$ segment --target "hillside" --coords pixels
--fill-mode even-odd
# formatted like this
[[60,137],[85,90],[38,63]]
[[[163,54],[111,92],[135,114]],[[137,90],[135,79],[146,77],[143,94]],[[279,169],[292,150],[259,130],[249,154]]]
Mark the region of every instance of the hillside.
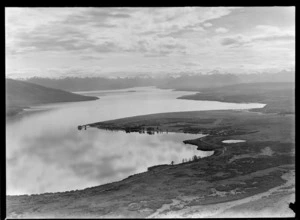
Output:
[[226,86],[218,88],[212,88],[200,90],[200,93],[179,97],[179,99],[200,100],[219,101],[223,102],[246,103],[252,102],[268,104],[264,108],[260,109],[254,109],[251,111],[257,111],[267,113],[279,113],[283,114],[295,112],[295,84],[290,82],[285,82],[283,83],[245,83],[234,85]]
[[59,102],[65,102],[86,101],[99,99],[97,97],[85,96],[68,92],[66,91],[49,88],[31,83],[10,79],[6,79],[6,115],[13,115],[17,113],[23,109],[32,105]]
[[270,73],[252,74],[243,74],[241,78],[241,80],[243,83],[262,82],[295,82],[295,72],[293,71],[288,71],[284,70],[276,73]]

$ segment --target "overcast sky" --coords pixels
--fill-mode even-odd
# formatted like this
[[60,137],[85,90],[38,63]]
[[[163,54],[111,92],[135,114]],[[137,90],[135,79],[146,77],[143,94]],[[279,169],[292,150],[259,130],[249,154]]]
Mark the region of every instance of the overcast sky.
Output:
[[180,7],[176,8],[5,8],[6,59],[6,77],[28,77],[32,76],[49,77],[82,76],[120,76],[150,74],[176,74],[182,72],[206,72],[214,70],[233,73],[243,73],[267,71],[276,71],[284,69],[293,69],[295,64],[295,7],[255,7],[239,8],[217,7],[212,8],[204,7]]

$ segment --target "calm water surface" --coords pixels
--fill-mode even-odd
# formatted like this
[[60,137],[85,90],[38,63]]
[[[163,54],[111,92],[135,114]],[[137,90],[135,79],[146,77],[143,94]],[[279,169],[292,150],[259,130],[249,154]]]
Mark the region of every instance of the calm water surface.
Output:
[[[6,121],[6,136],[7,194],[12,195],[63,191],[80,189],[119,180],[136,173],[146,171],[147,167],[159,164],[171,163],[172,159],[175,163],[181,162],[183,158],[190,158],[194,155],[207,156],[208,152],[197,151],[195,146],[183,145],[183,140],[201,137],[201,134],[194,135],[190,134],[160,134],[152,135],[133,133],[127,134],[123,132],[113,132],[90,128],[82,131],[77,130],[78,125],[131,116],[155,113],[204,110],[229,109],[239,109],[260,108],[265,104],[240,104],[205,101],[182,100],[176,98],[183,95],[194,94],[193,92],[162,90],[149,87],[111,91],[96,91],[84,93],[88,95],[101,97],[99,100],[83,102],[52,104],[38,106]],[[128,92],[133,90],[136,92]]]
[[233,143],[238,143],[245,142],[245,140],[223,140],[222,143],[230,143],[228,144]]

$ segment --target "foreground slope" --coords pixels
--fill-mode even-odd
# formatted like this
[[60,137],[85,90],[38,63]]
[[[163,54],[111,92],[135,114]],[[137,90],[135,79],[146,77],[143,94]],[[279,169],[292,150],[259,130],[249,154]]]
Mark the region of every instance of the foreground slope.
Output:
[[95,97],[85,96],[61,90],[49,88],[31,83],[10,79],[6,79],[6,106],[8,115],[12,115],[20,111],[24,108],[37,104],[43,104],[57,102],[67,102],[82,101],[95,100],[99,98]]

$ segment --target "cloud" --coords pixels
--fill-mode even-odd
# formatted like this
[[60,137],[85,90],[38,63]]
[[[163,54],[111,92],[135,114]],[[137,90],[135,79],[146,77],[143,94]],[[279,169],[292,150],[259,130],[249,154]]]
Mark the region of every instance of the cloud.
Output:
[[[51,8],[52,9],[46,10],[40,9],[30,10],[27,12],[33,12],[33,18],[36,13],[36,18],[41,18],[37,20],[44,20],[44,17],[49,17],[49,14],[56,12],[52,19],[47,20],[43,23],[36,22],[30,19],[32,25],[25,25],[22,29],[23,21],[14,20],[13,14],[18,12],[26,15],[25,18],[27,18],[26,10],[13,10],[8,13],[10,15],[6,25],[8,42],[6,45],[8,54],[12,54],[25,53],[35,51],[60,51],[64,50],[69,51],[91,49],[95,46],[95,50],[106,52],[114,51],[117,47],[107,47],[112,46],[113,42],[101,42],[101,38],[93,38],[93,31],[99,28],[110,29],[117,27],[116,24],[111,23],[111,20],[122,20],[130,18],[130,14],[124,12],[118,9],[90,8],[74,8],[62,11]],[[17,32],[11,27],[13,26],[17,27]],[[70,11],[74,13],[62,13],[65,11]],[[45,15],[40,15],[41,11],[45,13]]]
[[96,26],[109,27],[114,27],[114,25],[109,24],[109,21],[115,19],[123,19],[130,18],[131,16],[128,12],[127,14],[125,9],[122,13],[119,9],[115,8],[85,8],[81,10],[78,10],[75,9],[73,14],[71,14],[64,19],[64,23],[66,23],[74,25],[81,25],[92,24]]
[[191,61],[186,61],[181,63],[187,66],[191,66],[202,67],[201,62]]
[[28,33],[22,32],[17,35],[18,40],[12,46],[8,45],[11,50],[16,48],[20,51],[21,48],[24,52],[28,51],[28,52],[36,50],[40,50],[49,51],[65,49],[66,50],[77,50],[85,48],[88,43],[85,40],[87,36],[83,33],[71,27],[62,25],[58,26],[54,23],[50,23],[50,24],[42,26],[37,27],[32,30]]
[[126,48],[123,48],[124,51],[129,52],[135,52],[143,54],[145,57],[166,56],[170,55],[171,54],[186,54],[189,49],[190,45],[187,43],[175,38],[171,37],[166,37],[162,38],[156,37],[146,37],[142,38],[136,39],[132,42],[132,45],[130,45]]
[[79,59],[84,60],[98,60],[102,59],[102,58],[94,56],[88,55],[83,55],[79,57],[81,58]]
[[255,37],[251,40],[254,41],[293,41],[295,40],[295,36],[291,34],[277,34],[279,35],[263,36]]
[[280,33],[280,28],[275,26],[267,25],[257,25],[256,28],[257,29],[264,32],[269,33]]
[[[217,8],[181,7],[177,8],[74,8],[67,10],[60,9],[56,10],[53,8],[47,10],[40,8],[33,10],[35,16],[43,20],[45,16],[47,19],[45,23],[36,22],[30,19],[32,25],[26,26],[24,30],[20,28],[24,22],[16,20],[12,14],[21,13],[30,18],[31,10],[26,10],[10,11],[10,16],[7,22],[18,27],[18,33],[10,27],[7,36],[9,43],[7,46],[7,50],[10,55],[24,54],[36,51],[93,51],[97,53],[105,53],[112,52],[119,53],[132,51],[133,52],[137,51],[147,53],[159,53],[164,55],[177,52],[184,53],[188,52],[184,48],[184,42],[171,45],[165,41],[171,38],[179,38],[188,33],[193,33],[204,32],[202,23],[208,26],[207,20],[216,19],[229,14],[234,8],[221,7]],[[133,42],[143,35],[153,38],[154,45],[150,48],[142,45],[138,46],[139,42]],[[188,42],[185,38],[181,40]]]
[[203,26],[206,27],[211,27],[213,25],[210,23],[204,23]]
[[92,20],[97,19],[103,19],[116,18],[121,19],[126,18],[130,18],[131,16],[130,14],[121,12],[121,9],[108,8],[110,9],[108,11],[107,8],[89,8],[91,9],[87,9],[84,13],[86,16],[86,14],[92,18]]
[[[55,64],[57,69],[63,69],[58,74],[72,74],[61,66],[65,65],[72,66],[75,61],[77,69],[90,69],[90,64],[87,60],[96,60],[101,57],[98,63],[94,62],[95,69],[102,69],[98,73],[105,71],[121,71],[120,69],[139,72],[146,71],[146,68],[134,69],[133,60],[147,66],[149,72],[153,70],[153,65],[151,57],[167,58],[164,62],[176,62],[186,56],[190,59],[200,60],[204,67],[212,66],[222,62],[220,57],[214,57],[216,53],[228,52],[226,48],[241,47],[251,49],[254,53],[266,49],[283,54],[294,49],[295,36],[293,23],[289,24],[289,20],[281,22],[274,16],[284,9],[277,8],[244,8],[242,12],[238,7],[203,7],[143,8],[75,8],[15,8],[7,10],[5,27],[6,41],[6,57],[7,63],[15,68],[14,73],[21,73],[24,69],[38,68],[41,75]],[[240,55],[236,49],[230,52]],[[183,68],[177,65],[175,70]],[[226,29],[230,24],[230,32]],[[255,15],[255,19],[248,18]],[[82,74],[79,70],[75,73]],[[95,70],[89,73],[94,74]],[[244,25],[246,20],[248,25]]]
[[117,52],[122,50],[115,42],[109,41],[105,41],[107,42],[104,42],[100,44],[96,44],[92,45],[93,46],[89,49],[91,49],[99,53],[100,53]]
[[170,52],[162,51],[158,52],[154,52],[156,53],[151,52],[147,53],[144,54],[144,57],[164,57],[170,55]]
[[293,34],[287,33],[283,33],[281,32],[277,34],[268,34],[249,36],[239,35],[228,37],[222,38],[221,41],[221,45],[226,46],[230,45],[241,46],[248,46],[254,43],[259,42],[268,42],[266,43],[272,42],[276,42],[274,41],[281,42],[291,42],[295,40],[295,36]]
[[89,35],[69,26],[63,26],[57,27],[52,24],[47,25],[36,28],[28,34],[29,33],[23,33],[19,35],[19,39],[15,46],[17,46],[17,50],[14,50],[14,47],[7,47],[7,52],[10,54],[24,53],[28,52],[41,51],[80,51],[88,50],[93,51],[100,53],[104,53],[117,51],[120,49],[116,42],[109,40],[98,40],[97,42],[92,40],[87,40]]
[[243,44],[247,42],[244,38],[243,36],[239,35],[238,36],[228,37],[222,38],[221,40],[221,44],[225,46],[229,45],[238,44]]
[[187,26],[183,29],[176,29],[175,27],[175,30],[168,33],[162,34],[158,34],[158,36],[163,37],[171,37],[175,38],[182,37],[182,35],[195,32],[202,32],[206,31],[202,27],[198,25],[193,25],[195,26],[189,25],[191,26]]
[[214,30],[216,31],[214,32],[219,33],[227,33],[229,30],[225,28],[218,28]]

